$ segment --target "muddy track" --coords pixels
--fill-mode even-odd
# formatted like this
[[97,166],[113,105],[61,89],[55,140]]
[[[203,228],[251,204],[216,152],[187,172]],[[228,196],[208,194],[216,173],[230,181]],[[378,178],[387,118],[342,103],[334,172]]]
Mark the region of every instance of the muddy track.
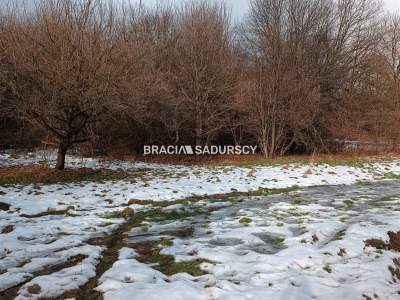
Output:
[[[97,285],[98,280],[105,271],[107,270],[118,260],[119,250],[125,245],[124,240],[126,233],[132,228],[140,225],[146,214],[139,212],[130,218],[117,229],[109,235],[102,237],[89,240],[87,244],[106,247],[106,249],[103,253],[100,261],[96,268],[96,276],[92,278],[78,290],[69,291],[55,298],[48,298],[44,300],[61,300],[71,298],[76,298],[77,300],[88,299],[92,300],[103,299],[102,293],[95,291],[94,289]],[[64,263],[51,266],[41,271],[34,273],[32,278],[29,278],[25,281],[0,293],[0,300],[10,300],[15,298],[18,294],[19,289],[25,284],[34,278],[40,276],[48,275],[59,271],[65,268],[71,267],[77,264],[85,258],[81,256],[77,256]]]
[[[141,226],[143,220],[147,218],[153,220],[164,219],[162,220],[185,219],[197,215],[206,215],[213,211],[219,209],[216,207],[198,211],[196,210],[181,212],[172,211],[172,212],[162,210],[164,206],[170,205],[170,203],[166,204],[161,203],[157,206],[145,211],[138,212],[132,215],[125,215],[125,222],[110,234],[106,236],[90,239],[87,243],[94,246],[103,246],[105,249],[96,268],[96,276],[90,279],[86,284],[75,290],[70,290],[59,296],[54,298],[47,298],[43,300],[63,300],[73,298],[80,300],[103,300],[103,294],[95,290],[98,285],[99,278],[118,260],[119,254],[119,250],[124,247],[134,246],[125,239],[132,228]],[[16,297],[20,288],[35,277],[52,274],[61,270],[75,265],[85,258],[78,260],[74,258],[65,263],[49,267],[42,271],[33,274],[33,277],[28,279],[20,284],[0,293],[0,300],[10,300]],[[165,231],[161,234],[179,237],[184,237],[193,235],[193,227],[182,228],[172,231]],[[186,202],[196,202],[200,199],[185,199]],[[217,202],[228,200],[223,198],[220,200],[209,199],[209,201]]]
[[[62,300],[73,297],[77,300],[103,300],[103,294],[95,290],[98,285],[98,280],[105,272],[111,268],[114,263],[118,260],[119,254],[119,250],[124,247],[133,246],[125,239],[132,228],[141,226],[143,220],[144,220],[148,217],[153,218],[168,215],[168,212],[164,212],[158,207],[145,211],[138,212],[126,219],[126,222],[122,224],[119,228],[109,235],[101,238],[97,238],[89,241],[89,244],[106,247],[106,249],[103,253],[100,261],[96,268],[96,276],[92,278],[83,286],[78,290],[69,292],[55,299],[58,300]],[[176,236],[185,236],[193,234],[193,228],[189,229],[179,230],[176,232],[169,234]],[[186,214],[181,216],[173,216],[179,218],[187,218]]]
[[107,249],[103,252],[99,263],[96,268],[96,276],[92,278],[78,290],[70,291],[56,298],[55,300],[62,300],[70,298],[74,298],[77,300],[103,300],[103,296],[102,293],[95,290],[98,285],[99,278],[118,260],[119,254],[119,250],[126,245],[124,240],[128,232],[133,228],[139,226],[145,217],[146,213],[140,212],[128,219],[117,229],[109,235],[104,237],[89,240],[88,244],[105,247]]
[[[68,291],[57,297],[43,299],[46,300],[62,300],[70,298],[74,298],[78,300],[99,300],[103,299],[102,293],[95,290],[98,285],[99,278],[118,260],[119,254],[119,250],[125,246],[129,246],[125,240],[129,231],[133,228],[140,226],[143,220],[147,217],[159,217],[166,214],[158,207],[146,211],[138,212],[125,218],[125,222],[109,235],[88,240],[88,245],[101,246],[105,248],[105,249],[96,268],[96,276],[92,278],[84,285],[80,287],[80,289]],[[84,257],[74,257],[68,261],[62,264],[58,264],[47,268],[39,272],[33,273],[33,277],[29,278],[23,282],[0,293],[0,300],[10,300],[15,298],[18,294],[18,292],[22,286],[34,278],[40,276],[52,274],[61,270],[75,265],[84,259]],[[184,215],[177,217],[186,217]]]
[[36,277],[48,275],[76,265],[88,257],[84,255],[77,255],[72,257],[66,262],[47,267],[46,269],[33,273],[33,277],[28,279],[21,283],[4,291],[0,292],[0,300],[10,300],[15,298],[18,294],[19,289],[25,284],[31,280]]

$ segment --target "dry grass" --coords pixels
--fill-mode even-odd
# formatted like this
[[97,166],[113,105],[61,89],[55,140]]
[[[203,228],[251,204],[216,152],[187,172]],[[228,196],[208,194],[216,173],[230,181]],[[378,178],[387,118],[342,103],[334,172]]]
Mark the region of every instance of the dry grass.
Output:
[[103,169],[95,170],[86,168],[76,169],[67,169],[62,171],[46,167],[36,166],[25,166],[21,167],[0,168],[0,185],[21,184],[47,184],[64,183],[86,181],[96,181],[116,179],[122,179],[127,177],[128,173],[122,171],[104,170]]
[[[169,155],[151,156],[122,156],[118,159],[134,162],[136,161],[166,164],[198,165],[209,166],[225,166],[229,165],[242,166],[267,165],[279,165],[286,166],[292,163],[299,163],[309,165],[324,163],[335,165],[357,165],[362,163],[367,160],[400,157],[399,153],[392,152],[382,153],[375,153],[359,151],[357,152],[344,152],[333,154],[293,155],[271,159],[267,159],[260,155],[242,155],[206,156],[173,156]],[[0,168],[0,185],[19,184],[48,184],[87,181],[116,180],[123,179],[133,174],[129,172],[119,170],[79,168],[81,169],[68,169],[61,171],[45,166],[22,166],[18,167]],[[107,156],[97,158],[104,161],[115,160],[115,157]],[[138,170],[137,172],[144,172],[147,170]]]
[[170,164],[195,165],[241,165],[272,164],[270,165],[279,164],[300,163],[311,164],[325,162],[339,163],[358,160],[379,159],[396,157],[400,157],[400,152],[379,152],[381,153],[364,151],[347,151],[333,154],[291,155],[281,157],[277,157],[273,159],[266,159],[261,154],[251,155],[226,155],[204,156],[172,155],[139,156],[122,155],[114,156],[104,156],[100,159],[107,161],[118,159],[129,161],[142,161],[151,163]]

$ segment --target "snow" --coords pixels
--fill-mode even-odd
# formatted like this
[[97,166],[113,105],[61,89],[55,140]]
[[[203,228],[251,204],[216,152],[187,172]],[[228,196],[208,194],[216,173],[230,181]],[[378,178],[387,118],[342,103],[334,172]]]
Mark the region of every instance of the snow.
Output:
[[161,299],[176,300],[206,300],[210,299],[209,294],[201,289],[198,285],[185,278],[177,278],[176,282],[173,278],[168,279],[167,276],[145,264],[141,263],[134,259],[125,259],[128,248],[123,248],[120,252],[119,260],[106,272],[102,276],[99,281],[100,285],[95,289],[104,293],[105,300],[110,299],[129,300],[144,299],[157,300]]
[[[55,165],[57,154],[58,153],[54,150],[45,149],[47,150],[38,150],[31,152],[27,152],[11,150],[8,150],[0,152],[0,167],[10,167],[36,165]],[[69,153],[66,157],[65,162],[68,167],[77,168],[114,169],[112,170],[123,169],[159,168],[162,165],[156,164],[142,163],[138,162],[132,163],[128,161],[107,161],[89,157],[82,157]]]
[[[96,275],[96,265],[100,257],[102,248],[100,247],[86,246],[86,251],[78,251],[82,254],[90,255],[81,262],[74,266],[60,270],[51,274],[36,277],[22,287],[16,300],[21,300],[30,299],[28,300],[47,298],[52,297],[56,297],[66,292],[78,289],[88,281],[88,280]],[[39,293],[32,295],[27,288],[34,285],[38,285],[41,289]]]
[[[105,250],[106,245],[97,245],[93,241],[116,230],[125,220],[119,217],[109,218],[112,214],[123,210],[131,199],[159,201],[172,201],[164,210],[198,209],[212,212],[207,218],[191,218],[167,221],[148,221],[130,230],[125,239],[132,243],[159,239],[166,236],[162,232],[176,228],[195,227],[192,237],[169,236],[173,245],[161,247],[161,254],[173,255],[176,262],[197,259],[208,260],[200,265],[208,274],[195,278],[184,272],[167,277],[153,266],[138,261],[139,252],[122,243],[117,259],[99,279],[96,290],[104,293],[105,299],[183,299],[187,300],[264,299],[362,299],[363,294],[371,296],[376,292],[381,299],[399,299],[400,284],[394,282],[388,268],[399,255],[395,252],[364,247],[364,240],[371,238],[387,239],[387,231],[400,231],[400,187],[397,181],[389,180],[387,174],[400,175],[400,159],[374,160],[355,166],[318,164],[313,166],[294,164],[285,166],[275,165],[202,167],[162,165],[134,162],[106,161],[68,156],[67,163],[71,168],[84,167],[141,171],[125,180],[115,180],[45,185],[16,185],[0,186],[0,202],[10,204],[10,211],[0,210],[0,231],[7,226],[13,225],[12,232],[0,234],[0,293],[19,284],[17,299],[39,299],[45,297],[57,297],[68,291],[80,288],[96,275],[96,268]],[[14,155],[10,152],[0,153],[0,167],[40,164],[45,159],[51,162],[55,153],[41,152]],[[281,189],[293,187],[300,188],[288,194],[254,197],[243,196],[243,202],[213,201],[207,197],[226,193],[255,191],[259,189]],[[193,196],[205,196],[203,200],[188,204],[173,202]],[[152,205],[131,204],[131,208],[140,211],[151,209]],[[40,285],[40,293],[30,294],[29,286]],[[239,221],[245,217],[251,220],[248,225]],[[345,249],[345,254],[338,255],[340,249]],[[145,224],[148,228],[146,232],[140,227]],[[76,256],[82,259],[70,263]]]
[[[394,283],[387,266],[393,265],[392,259],[399,255],[386,251],[380,254],[373,249],[364,249],[364,240],[373,237],[387,239],[386,231],[400,229],[400,212],[381,208],[378,213],[373,206],[345,222],[338,220],[355,212],[343,207],[339,209],[324,209],[326,198],[313,193],[313,199],[322,204],[318,209],[314,204],[307,218],[299,224],[307,229],[305,233],[296,235],[290,231],[291,227],[298,224],[290,222],[290,218],[284,218],[282,227],[275,225],[279,218],[278,213],[282,214],[290,209],[297,209],[298,205],[275,203],[267,210],[258,208],[251,212],[247,211],[246,216],[251,216],[253,222],[246,226],[238,225],[238,218],[242,217],[240,209],[235,216],[226,215],[222,220],[220,215],[208,224],[208,230],[213,232],[211,237],[200,233],[189,239],[174,239],[173,246],[164,248],[161,253],[173,255],[179,260],[192,260],[196,258],[206,259],[215,262],[202,266],[216,284],[208,289],[214,299],[360,299],[363,294],[370,295],[377,294],[382,299],[398,299],[399,283]],[[256,247],[263,243],[257,236],[266,234],[284,237],[284,247],[275,253],[258,251],[268,249]],[[334,238],[335,233],[340,232],[343,228],[347,229],[341,240]],[[214,243],[215,239],[226,240],[226,244]],[[366,199],[364,203],[357,203],[361,206],[369,204],[370,199]],[[301,205],[301,211],[306,211],[308,204]],[[338,255],[340,249],[345,249],[345,255]],[[330,265],[332,274],[323,269]],[[314,234],[318,237],[318,241],[312,242]],[[354,196],[352,191],[348,191],[349,196]],[[400,192],[398,186],[394,192]],[[400,199],[398,195],[397,204]],[[296,217],[298,222],[300,217]]]
[[154,284],[152,283],[134,283],[126,285],[110,291],[103,288],[99,288],[100,291],[105,292],[104,300],[140,300],[144,299],[149,300],[158,300],[162,299],[175,300],[212,300],[211,296],[205,291],[201,289],[192,282],[187,280],[180,280],[178,281],[168,283],[164,282]]

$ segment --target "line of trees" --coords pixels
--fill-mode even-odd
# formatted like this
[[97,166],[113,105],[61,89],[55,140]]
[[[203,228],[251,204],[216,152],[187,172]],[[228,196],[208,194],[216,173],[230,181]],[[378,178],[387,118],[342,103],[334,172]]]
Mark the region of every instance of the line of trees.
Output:
[[232,24],[229,10],[222,3],[209,0],[188,0],[178,5],[161,3],[151,7],[123,4],[102,0],[37,0],[34,6],[0,5],[0,147],[26,146],[43,142],[56,146],[59,152],[57,168],[64,169],[65,152],[74,145],[83,144],[105,152],[119,151],[141,153],[144,144],[258,144],[266,158],[291,152],[311,152],[317,150],[330,150],[334,139],[353,139],[397,143],[399,138],[400,97],[400,16],[385,15],[379,2],[374,0],[250,0],[251,7],[248,16],[239,24]]

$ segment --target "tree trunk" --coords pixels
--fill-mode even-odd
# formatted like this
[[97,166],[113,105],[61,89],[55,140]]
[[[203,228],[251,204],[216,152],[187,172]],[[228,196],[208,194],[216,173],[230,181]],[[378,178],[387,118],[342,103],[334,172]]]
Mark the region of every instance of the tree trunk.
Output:
[[196,146],[203,146],[203,116],[201,110],[201,109],[199,106],[199,101],[200,100],[196,101],[196,109],[195,114],[196,112],[195,121],[195,142]]
[[201,146],[203,145],[202,132],[202,127],[201,122],[198,117],[196,120],[195,137],[195,142],[196,146]]
[[261,149],[261,151],[265,159],[268,159],[269,157],[269,153],[268,148],[269,150],[268,143],[266,140],[266,138],[260,138],[259,141],[260,139],[259,145]]
[[67,149],[66,145],[60,144],[58,149],[57,160],[56,167],[54,167],[58,170],[64,170],[65,166],[65,160]]

